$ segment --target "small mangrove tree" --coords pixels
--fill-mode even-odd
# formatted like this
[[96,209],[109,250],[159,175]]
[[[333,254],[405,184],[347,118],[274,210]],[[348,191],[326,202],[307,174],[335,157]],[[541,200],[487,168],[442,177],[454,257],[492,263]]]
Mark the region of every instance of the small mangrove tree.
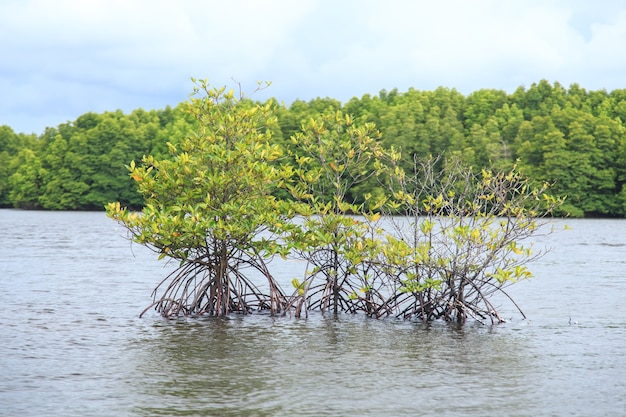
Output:
[[[153,305],[162,316],[195,315],[226,315],[232,312],[245,313],[257,310],[281,311],[285,304],[285,296],[266,266],[266,259],[283,250],[274,237],[287,224],[289,204],[274,197],[273,191],[291,176],[289,167],[274,163],[281,157],[282,150],[271,142],[272,129],[276,121],[272,114],[270,102],[264,105],[256,104],[231,90],[210,88],[206,81],[197,81],[194,93],[186,108],[198,121],[199,128],[179,143],[168,143],[169,157],[160,161],[146,155],[138,165],[131,161],[128,169],[146,203],[141,212],[133,212],[117,203],[108,203],[107,214],[125,226],[133,240],[154,250],[159,256],[179,263],[178,268],[155,288]],[[253,277],[264,279],[262,286]]]
[[[507,298],[524,314],[504,290],[509,285],[532,276],[526,265],[544,254],[545,248],[534,248],[531,238],[554,231],[546,219],[564,200],[549,194],[550,185],[546,183],[535,186],[514,167],[508,171],[494,171],[482,170],[478,174],[455,159],[446,161],[444,170],[438,170],[439,159],[414,160],[413,171],[406,173],[399,169],[391,176],[393,195],[385,209],[392,225],[380,262],[398,286],[389,302],[398,317],[408,318],[415,317],[425,321],[440,319],[465,322],[469,317],[480,321],[503,322],[497,307],[492,301],[494,294],[500,294]],[[398,213],[402,216],[391,216]]]

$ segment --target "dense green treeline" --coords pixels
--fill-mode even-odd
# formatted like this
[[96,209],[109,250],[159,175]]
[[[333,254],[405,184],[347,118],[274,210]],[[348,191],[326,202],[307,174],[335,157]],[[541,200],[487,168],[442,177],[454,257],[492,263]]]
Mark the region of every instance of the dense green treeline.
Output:
[[152,111],[136,110],[127,115],[119,111],[101,114],[89,113],[80,116],[75,122],[63,124],[55,128],[49,128],[38,138],[15,133],[6,126],[0,127],[0,159],[3,172],[0,178],[0,205],[31,209],[72,210],[101,210],[107,201],[119,200],[136,207],[143,205],[142,198],[136,193],[134,184],[124,167],[132,160],[137,160],[147,153],[161,154],[167,151],[166,142],[172,138],[183,137],[189,129],[189,119],[179,111],[168,107],[164,110]]
[[[317,114],[340,110],[353,116],[357,122],[373,122],[380,131],[382,146],[402,149],[404,167],[408,169],[413,163],[413,155],[424,159],[430,155],[457,156],[464,162],[478,168],[493,166],[500,169],[509,169],[516,163],[519,170],[535,180],[554,182],[553,193],[568,196],[562,212],[575,216],[626,216],[626,89],[610,91],[588,91],[575,84],[567,88],[557,83],[552,84],[544,80],[527,88],[519,88],[511,94],[497,90],[483,89],[466,96],[453,89],[439,88],[433,91],[381,91],[378,96],[365,95],[342,103],[331,98],[319,98],[308,102],[296,101],[288,107],[273,104],[278,122],[273,136],[279,145],[292,147],[289,138],[301,129],[301,124]],[[49,128],[38,137],[16,133],[8,126],[0,126],[0,206],[34,209],[101,209],[107,202],[118,201],[136,208],[143,203],[124,165],[148,154],[159,157],[167,155],[167,142],[179,143],[196,122],[179,106],[162,110],[83,114],[76,121]],[[375,193],[377,185],[374,179],[353,188],[349,197],[358,203],[365,193]]]

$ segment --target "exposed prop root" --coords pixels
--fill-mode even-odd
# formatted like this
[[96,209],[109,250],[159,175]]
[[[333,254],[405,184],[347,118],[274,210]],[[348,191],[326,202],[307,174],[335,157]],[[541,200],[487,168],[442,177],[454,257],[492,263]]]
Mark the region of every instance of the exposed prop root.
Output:
[[[233,313],[246,314],[256,311],[268,311],[272,314],[276,314],[284,310],[287,302],[280,288],[264,266],[258,263],[254,265],[256,269],[261,271],[268,283],[269,290],[265,293],[250,279],[240,271],[240,262],[233,265],[208,265],[204,262],[195,261],[185,263],[173,272],[158,285],[153,292],[154,301],[145,309],[141,312],[140,317],[153,307],[161,315],[168,318],[182,316],[221,316]],[[247,266],[253,264],[248,261]],[[162,292],[158,291],[163,288]]]

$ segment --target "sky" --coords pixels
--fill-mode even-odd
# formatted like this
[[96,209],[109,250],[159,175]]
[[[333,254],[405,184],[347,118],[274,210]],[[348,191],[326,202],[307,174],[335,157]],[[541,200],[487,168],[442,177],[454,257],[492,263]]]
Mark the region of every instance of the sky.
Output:
[[481,89],[499,89],[510,93],[521,87],[527,88],[543,79],[567,86],[575,83],[588,90],[626,89],[626,0],[212,0],[0,0],[0,125],[9,125],[15,132],[42,134],[46,128],[69,122],[88,112],[122,111],[163,109],[187,100],[194,87],[191,78],[207,79],[213,87],[229,86],[251,93],[259,82],[271,81],[271,87],[250,96],[262,102],[272,97],[288,106],[294,101],[329,97],[344,102],[366,94],[377,95],[383,90],[433,90],[439,87],[453,88],[466,95]]

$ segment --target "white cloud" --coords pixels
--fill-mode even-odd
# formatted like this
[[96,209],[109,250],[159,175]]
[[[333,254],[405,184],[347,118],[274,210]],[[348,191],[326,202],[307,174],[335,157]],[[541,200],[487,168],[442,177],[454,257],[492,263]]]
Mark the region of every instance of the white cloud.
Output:
[[510,91],[543,78],[566,85],[575,82],[588,89],[626,88],[626,21],[626,6],[619,0],[597,0],[592,6],[584,0],[467,1],[375,0],[348,1],[314,0],[238,0],[234,1],[170,0],[6,0],[0,4],[0,112],[0,124],[7,124],[16,130],[42,132],[43,128],[71,120],[88,111],[162,107],[184,101],[191,90],[190,77],[207,78],[214,84],[228,84],[232,76],[250,89],[256,81],[273,81],[273,86],[263,94],[287,101],[327,96],[343,100],[393,87],[427,89],[445,86],[468,93],[480,88],[498,88]]

